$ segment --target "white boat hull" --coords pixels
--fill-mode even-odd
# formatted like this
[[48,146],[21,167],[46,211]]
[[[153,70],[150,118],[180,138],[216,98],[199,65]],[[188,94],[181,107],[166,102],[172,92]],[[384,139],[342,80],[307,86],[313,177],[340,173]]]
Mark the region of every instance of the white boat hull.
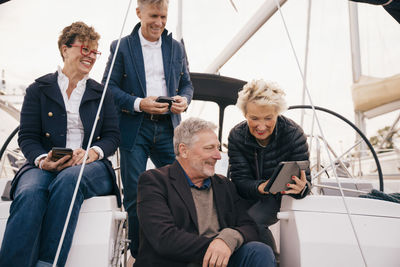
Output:
[[278,215],[280,219],[280,251],[281,267],[298,267],[328,266],[355,267],[359,266],[378,267],[396,267],[400,266],[400,204],[380,200],[346,197],[346,198],[367,265],[365,265],[341,197],[333,196],[309,196],[299,201],[289,197],[283,197],[281,211]]

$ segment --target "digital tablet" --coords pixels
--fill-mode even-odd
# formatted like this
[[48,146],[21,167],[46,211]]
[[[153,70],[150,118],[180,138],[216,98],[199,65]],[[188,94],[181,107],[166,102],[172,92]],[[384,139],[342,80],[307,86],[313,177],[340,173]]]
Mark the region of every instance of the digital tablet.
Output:
[[309,160],[303,161],[292,161],[282,162],[275,168],[274,172],[269,181],[264,189],[265,192],[274,192],[272,193],[286,191],[290,189],[287,185],[288,184],[296,183],[292,180],[292,176],[296,176],[300,178],[300,170],[306,170],[309,166]]

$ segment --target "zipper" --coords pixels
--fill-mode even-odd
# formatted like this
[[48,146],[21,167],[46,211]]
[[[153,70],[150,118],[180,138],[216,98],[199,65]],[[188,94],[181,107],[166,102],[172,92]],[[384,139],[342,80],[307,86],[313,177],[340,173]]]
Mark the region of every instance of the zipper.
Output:
[[263,154],[261,150],[260,156],[260,160],[259,161],[258,156],[257,149],[255,149],[255,153],[254,153],[256,169],[256,174],[257,180],[261,180],[262,174],[263,174],[262,167],[264,152]]

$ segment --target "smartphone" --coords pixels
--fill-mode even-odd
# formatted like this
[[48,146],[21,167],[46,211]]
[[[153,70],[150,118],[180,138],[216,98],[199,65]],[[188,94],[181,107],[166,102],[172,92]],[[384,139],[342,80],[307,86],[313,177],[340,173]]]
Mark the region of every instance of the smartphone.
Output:
[[54,161],[56,161],[67,155],[68,155],[72,156],[73,152],[74,151],[70,148],[54,147],[53,147],[51,151],[52,151],[52,156],[51,160]]
[[309,160],[303,161],[293,161],[281,162],[275,169],[273,174],[264,189],[265,192],[272,192],[272,193],[284,191],[291,189],[286,185],[294,183],[291,176],[296,176],[300,178],[300,170],[306,170],[309,166]]
[[163,96],[159,96],[156,100],[156,102],[163,103],[168,103],[169,105],[169,110],[171,107],[173,102],[176,102],[176,100],[171,97]]

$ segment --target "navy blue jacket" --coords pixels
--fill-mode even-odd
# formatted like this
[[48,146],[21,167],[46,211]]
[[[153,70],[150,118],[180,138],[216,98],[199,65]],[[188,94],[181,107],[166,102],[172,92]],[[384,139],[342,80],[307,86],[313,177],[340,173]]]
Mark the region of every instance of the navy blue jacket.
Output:
[[[143,119],[143,112],[134,112],[134,103],[137,97],[147,98],[146,81],[144,63],[141,45],[138,33],[141,24],[137,23],[131,34],[121,39],[120,44],[108,85],[114,96],[115,101],[120,118],[121,143],[120,148],[126,150],[132,150],[141,124]],[[172,38],[172,34],[168,34],[166,29],[162,34],[162,51],[165,79],[167,88],[168,96],[172,96],[179,95],[187,98],[189,104],[193,95],[193,89],[188,70],[183,45]],[[111,53],[104,73],[102,84],[106,83],[107,78],[116,49],[117,41],[113,41],[110,48]],[[175,128],[179,124],[181,119],[179,114],[171,114],[172,123]]]
[[[20,127],[18,139],[18,143],[27,161],[27,162],[17,173],[13,181],[13,187],[11,193],[11,197],[19,178],[26,170],[37,167],[33,163],[39,155],[47,153],[54,147],[65,147],[66,143],[67,123],[66,111],[62,94],[57,82],[58,72],[37,78],[34,83],[27,88],[21,112]],[[107,92],[105,98],[97,124],[91,147],[92,146],[98,146],[104,151],[104,159],[102,160],[107,166],[114,180],[114,190],[120,203],[119,192],[115,183],[115,173],[107,157],[113,154],[118,147],[120,141],[116,110],[111,92]],[[92,79],[88,79],[83,97],[80,106],[79,111],[84,130],[84,135],[82,148],[86,149],[96,114],[103,90],[103,86]]]

